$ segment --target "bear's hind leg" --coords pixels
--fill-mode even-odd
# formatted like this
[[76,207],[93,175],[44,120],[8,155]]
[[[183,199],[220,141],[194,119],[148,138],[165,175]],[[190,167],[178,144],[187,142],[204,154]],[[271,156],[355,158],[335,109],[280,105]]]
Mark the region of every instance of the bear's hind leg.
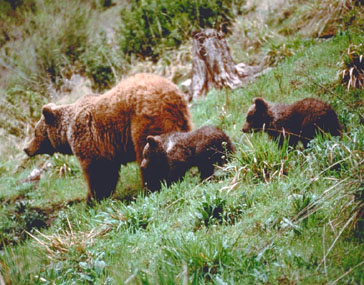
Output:
[[89,203],[93,199],[99,201],[110,196],[114,191],[116,187],[119,177],[119,172],[121,164],[114,161],[103,159],[99,159],[91,162],[87,165],[83,165],[83,169],[86,179],[88,183],[88,194],[87,199]]

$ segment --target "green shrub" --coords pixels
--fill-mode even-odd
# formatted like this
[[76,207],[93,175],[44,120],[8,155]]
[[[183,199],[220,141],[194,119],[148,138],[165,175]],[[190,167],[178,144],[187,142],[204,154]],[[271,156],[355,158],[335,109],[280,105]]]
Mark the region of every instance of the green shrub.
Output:
[[122,74],[125,73],[129,65],[127,65],[121,51],[109,45],[105,36],[100,36],[86,47],[85,52],[80,56],[81,65],[84,66],[87,77],[91,79],[92,84],[92,88],[99,91],[103,90],[108,89],[115,84],[116,79],[121,77]]
[[152,0],[135,1],[129,10],[123,9],[121,18],[124,24],[122,28],[122,38],[120,44],[124,53],[129,55],[134,54],[142,58],[149,57],[156,60],[165,49],[177,47],[193,33],[201,28],[215,28],[225,31],[233,16],[233,8],[242,4],[245,1],[239,0],[232,1],[222,0],[208,0],[192,1],[182,0],[174,1],[164,0],[160,1]]
[[193,214],[196,216],[196,229],[200,228],[203,225],[207,227],[214,225],[225,224],[234,224],[239,218],[243,212],[244,207],[241,202],[244,201],[240,198],[235,200],[228,200],[228,196],[225,196],[219,193],[215,193],[205,191],[199,200],[198,205]]
[[[52,3],[48,3],[44,5],[38,4],[37,8],[37,12],[32,14],[35,21],[34,25],[30,26],[34,35],[32,44],[36,52],[36,62],[41,71],[46,71],[47,75],[58,88],[64,82],[59,82],[60,77],[62,77],[62,71],[67,65],[75,62],[84,51],[88,37],[89,23],[91,12],[90,8],[80,2],[71,3],[60,1],[56,6]],[[55,23],[50,25],[53,21]]]

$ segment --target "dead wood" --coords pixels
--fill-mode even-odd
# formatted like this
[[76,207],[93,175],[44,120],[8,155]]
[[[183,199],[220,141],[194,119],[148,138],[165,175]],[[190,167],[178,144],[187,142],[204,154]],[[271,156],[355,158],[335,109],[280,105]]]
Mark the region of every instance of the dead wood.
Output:
[[192,51],[193,59],[191,84],[189,90],[189,100],[194,99],[201,95],[205,95],[211,88],[221,89],[226,87],[231,88],[241,87],[245,83],[255,76],[258,72],[263,69],[259,66],[248,66],[243,63],[235,64],[235,63],[230,53],[230,49],[223,33],[212,29],[204,29],[199,32],[195,33],[193,37],[193,46]]

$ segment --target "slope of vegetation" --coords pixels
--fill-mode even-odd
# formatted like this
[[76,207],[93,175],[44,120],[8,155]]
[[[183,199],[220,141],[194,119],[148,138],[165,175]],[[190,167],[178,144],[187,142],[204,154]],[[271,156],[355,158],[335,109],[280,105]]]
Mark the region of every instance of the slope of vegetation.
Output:
[[[132,66],[144,65],[154,71],[172,68],[174,60],[165,57],[179,57],[183,64],[190,64],[184,43],[179,50],[166,52],[152,68],[147,62],[123,56],[118,42],[99,31],[111,29],[118,35],[116,27],[122,24],[105,21],[115,14],[121,19],[120,13],[132,2],[123,2],[110,6],[108,1],[75,1],[76,5],[67,5],[68,1],[35,1],[11,11],[24,16],[19,23],[2,14],[1,56],[6,76],[0,86],[1,103],[0,220],[0,277],[8,284],[131,284],[201,283],[232,284],[281,283],[288,284],[363,283],[364,161],[364,90],[348,82],[361,78],[360,58],[364,33],[364,11],[360,1],[266,1],[272,5],[264,6],[265,1],[251,1],[236,12],[229,39],[235,60],[251,63],[263,63],[271,67],[266,73],[245,87],[234,90],[212,90],[205,97],[192,102],[193,121],[197,127],[207,124],[218,125],[230,135],[237,149],[236,155],[208,181],[200,182],[195,168],[187,173],[184,180],[151,194],[141,189],[138,167],[134,162],[121,169],[121,178],[113,197],[91,207],[85,205],[86,185],[75,157],[58,155],[26,159],[17,142],[24,142],[29,124],[39,118],[40,106],[51,99],[57,100],[68,77],[76,73],[89,78],[100,92],[125,74],[134,70]],[[344,129],[343,138],[317,137],[307,149],[278,148],[276,142],[269,140],[266,134],[244,134],[240,131],[252,99],[260,95],[268,100],[290,102],[310,96],[329,102],[337,112]],[[35,169],[46,168],[36,183],[28,181]],[[41,17],[35,13],[39,3],[43,3],[46,13]],[[93,67],[103,65],[110,68],[95,68],[95,76],[103,76],[98,85],[93,77]],[[56,91],[53,98],[49,92],[53,87]],[[79,17],[77,24],[70,20]],[[101,18],[103,25],[95,25]]]

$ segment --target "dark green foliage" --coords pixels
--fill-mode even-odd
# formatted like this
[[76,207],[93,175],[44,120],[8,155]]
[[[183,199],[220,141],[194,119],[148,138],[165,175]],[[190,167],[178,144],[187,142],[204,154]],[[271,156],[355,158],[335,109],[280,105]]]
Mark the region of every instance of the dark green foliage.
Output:
[[220,223],[223,219],[223,213],[226,202],[226,200],[222,199],[222,198],[209,195],[208,197],[204,196],[203,197],[200,207],[197,210],[198,217],[201,222],[206,226],[208,226],[215,223]]
[[152,213],[151,208],[147,206],[149,205],[143,205],[141,208],[137,209],[132,206],[132,205],[125,208],[126,210],[125,217],[128,228],[130,231],[134,232],[141,229],[146,229],[149,224],[152,220]]
[[205,192],[201,199],[200,198],[199,204],[195,212],[195,215],[197,219],[196,224],[197,227],[201,225],[208,226],[216,225],[225,223],[226,224],[234,224],[237,219],[241,218],[241,214],[243,213],[243,205],[241,200],[235,200],[234,203],[229,203],[228,199],[224,197],[218,193],[214,194],[214,193]]
[[27,232],[32,232],[36,229],[44,228],[48,226],[48,217],[45,211],[41,209],[32,207],[28,200],[23,199],[15,202],[15,206],[7,209],[7,215],[12,218],[2,219],[4,222],[0,223],[0,249],[5,245],[9,244],[14,245],[21,241],[25,240],[28,237]]
[[17,214],[18,224],[20,224],[24,223],[25,229],[25,230],[30,231],[34,228],[42,228],[46,226],[47,225],[46,221],[47,217],[43,210],[29,207],[29,203],[25,200],[20,200],[22,201],[16,202],[15,214],[16,213]]
[[[86,75],[91,79],[93,89],[100,91],[108,89],[115,84],[116,78],[121,73],[125,71],[125,65],[120,50],[116,50],[106,45],[106,41],[105,37],[101,37],[87,47],[85,51],[80,58],[81,62],[84,67]],[[118,71],[118,74],[115,72]]]
[[305,217],[308,216],[312,219],[312,215],[309,215],[308,210],[307,210],[311,203],[313,199],[312,195],[309,193],[302,193],[304,194],[293,195],[292,200],[293,207],[296,215],[296,219],[299,219],[303,217],[302,224],[306,227],[308,218]]
[[[60,79],[62,78],[62,70],[68,65],[74,64],[79,57],[84,51],[88,35],[87,31],[89,22],[90,11],[82,5],[78,5],[71,10],[69,10],[70,15],[64,15],[64,20],[56,29],[47,27],[47,23],[40,21],[35,24],[33,33],[34,32],[38,34],[37,43],[35,43],[35,47],[37,54],[36,63],[41,69],[45,71],[57,88],[63,83]],[[59,5],[58,9],[67,9],[67,5]]]
[[131,6],[130,10],[126,9],[122,11],[122,20],[124,24],[122,28],[122,38],[120,42],[121,48],[125,54],[129,55],[134,54],[143,58],[150,57],[156,60],[161,55],[163,51],[169,48],[175,48],[191,36],[193,32],[203,28],[215,28],[226,32],[228,27],[231,23],[233,15],[233,7],[241,5],[244,1],[238,0],[234,1],[220,0],[205,0],[197,1],[179,0],[175,1],[163,0],[161,1],[151,0],[145,1],[136,1]]

